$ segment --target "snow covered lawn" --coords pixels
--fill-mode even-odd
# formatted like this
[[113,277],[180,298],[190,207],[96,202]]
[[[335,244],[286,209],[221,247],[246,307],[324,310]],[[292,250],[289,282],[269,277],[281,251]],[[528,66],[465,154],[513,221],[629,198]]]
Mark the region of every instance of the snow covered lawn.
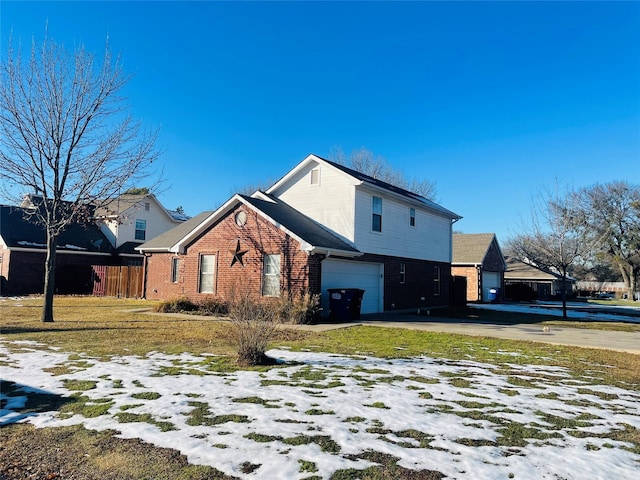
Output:
[[[267,353],[287,363],[263,372],[251,371],[220,373],[214,367],[218,357],[212,356],[150,354],[145,357],[118,357],[108,361],[61,352],[32,342],[0,342],[1,377],[4,381],[1,396],[0,425],[23,420],[40,427],[82,424],[91,430],[115,429],[125,438],[138,438],[161,447],[175,448],[188,457],[190,463],[209,465],[238,478],[292,479],[297,478],[329,478],[337,472],[344,474],[368,468],[376,457],[395,458],[400,466],[414,470],[432,470],[456,479],[599,479],[636,479],[640,471],[640,392],[602,385],[588,378],[576,378],[560,367],[511,364],[506,351],[504,365],[417,358],[389,360],[277,349]],[[64,401],[53,410],[28,408],[27,395],[62,395]]]

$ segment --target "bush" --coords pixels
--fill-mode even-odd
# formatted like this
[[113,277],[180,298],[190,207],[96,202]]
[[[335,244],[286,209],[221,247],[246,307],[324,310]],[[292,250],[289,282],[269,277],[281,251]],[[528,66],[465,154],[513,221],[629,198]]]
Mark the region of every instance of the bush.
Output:
[[174,299],[162,302],[155,307],[154,311],[162,313],[177,313],[192,312],[198,309],[197,305],[187,298],[185,297],[180,297],[182,298]]
[[225,315],[229,312],[228,303],[218,298],[213,297],[209,297],[197,303],[198,313],[204,315]]
[[233,332],[238,348],[238,364],[251,366],[269,364],[274,362],[265,353],[270,339],[272,338],[280,321],[279,311],[271,304],[257,300],[247,293],[234,296],[229,305],[229,316],[234,327]]
[[305,324],[310,323],[316,319],[320,312],[320,296],[306,293],[296,295],[294,294],[284,294],[280,296],[275,307],[278,311],[279,316],[282,322],[294,324]]
[[183,297],[162,302],[155,307],[154,311],[162,313],[189,313],[203,315],[226,315],[228,312],[228,306],[226,302],[217,298],[210,297],[198,302],[194,302],[184,296]]

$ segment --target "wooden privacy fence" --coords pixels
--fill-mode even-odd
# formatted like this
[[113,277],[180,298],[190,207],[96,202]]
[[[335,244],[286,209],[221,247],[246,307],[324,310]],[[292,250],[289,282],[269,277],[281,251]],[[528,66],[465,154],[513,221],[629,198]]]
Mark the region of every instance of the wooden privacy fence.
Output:
[[109,296],[123,298],[141,298],[143,295],[143,266],[111,266],[93,265],[93,296]]

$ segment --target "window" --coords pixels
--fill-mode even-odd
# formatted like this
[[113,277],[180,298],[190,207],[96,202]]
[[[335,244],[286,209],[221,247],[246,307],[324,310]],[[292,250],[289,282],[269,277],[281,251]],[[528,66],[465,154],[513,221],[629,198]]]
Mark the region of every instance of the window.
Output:
[[215,255],[201,255],[200,260],[199,287],[199,293],[214,293],[215,260]]
[[416,215],[415,208],[410,208],[409,215],[409,224],[411,227],[415,227],[416,217]]
[[264,255],[263,276],[263,296],[279,296],[280,292],[280,255],[276,254],[272,255]]
[[405,284],[406,282],[406,267],[405,263],[400,263],[400,284]]
[[143,240],[143,242],[146,238],[146,220],[144,220],[136,219],[135,226],[135,240]]
[[179,269],[180,259],[176,257],[174,257],[173,259],[172,257],[171,270],[171,282],[173,283],[177,283],[179,278]]
[[311,185],[312,185],[316,186],[320,184],[320,168],[316,168],[311,170],[310,179]]
[[150,209],[150,204],[149,202],[145,202],[145,203],[144,207],[145,211],[149,211]]
[[434,285],[434,295],[438,296],[441,292],[440,275],[440,267],[435,265],[434,270],[434,279],[433,277]]
[[382,226],[382,198],[374,196],[372,198],[372,230],[376,232],[381,232]]

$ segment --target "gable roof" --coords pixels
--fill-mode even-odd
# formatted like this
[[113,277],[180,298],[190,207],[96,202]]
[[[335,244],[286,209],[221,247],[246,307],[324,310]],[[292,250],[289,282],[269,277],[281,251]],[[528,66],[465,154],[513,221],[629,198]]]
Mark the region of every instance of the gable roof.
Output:
[[[562,276],[554,272],[537,267],[528,263],[523,262],[515,258],[509,257],[505,257],[507,266],[507,270],[504,274],[505,280],[518,280],[541,281],[546,281],[561,280]],[[567,281],[575,282],[575,278],[567,277]]]
[[246,202],[253,206],[255,210],[261,212],[278,226],[284,227],[285,230],[300,241],[308,244],[311,249],[341,252],[343,254],[362,254],[357,249],[328,230],[318,223],[274,196],[261,192],[257,192],[252,197],[241,196]]
[[204,211],[199,214],[189,219],[167,231],[142,244],[134,249],[141,252],[167,252],[178,251],[173,249],[186,237],[191,233],[196,230],[208,220],[215,212],[213,211]]
[[337,163],[323,158],[314,154],[310,154],[301,162],[266,191],[267,194],[271,194],[290,179],[313,162],[326,165],[330,167],[338,170],[352,178],[360,185],[365,185],[392,195],[401,197],[406,201],[413,202],[456,221],[461,219],[461,216],[418,194],[380,180]]
[[453,259],[452,264],[466,264],[481,265],[484,261],[495,238],[495,234],[491,233],[485,233],[481,234],[453,234]]
[[305,251],[312,253],[333,253],[348,256],[358,256],[363,255],[358,250],[326,229],[316,222],[275,197],[261,192],[257,192],[251,196],[237,194],[232,197],[216,211],[206,211],[141,245],[136,250],[143,252],[167,252],[182,253],[189,244],[205,232],[218,221],[239,204],[243,204],[297,240]]
[[[8,249],[25,249],[46,251],[46,233],[43,226],[27,219],[29,210],[21,207],[2,205],[0,209],[0,236]],[[112,247],[109,241],[97,225],[92,222],[86,223],[73,223],[64,230],[57,240],[58,251],[64,251],[82,253],[95,253],[108,254],[112,253]]]
[[178,214],[177,212],[168,210],[164,207],[154,195],[149,193],[150,194],[123,194],[115,198],[110,202],[96,209],[95,214],[96,218],[105,217],[118,217],[131,208],[146,201],[152,201],[175,223],[184,221],[190,217],[183,214]]

